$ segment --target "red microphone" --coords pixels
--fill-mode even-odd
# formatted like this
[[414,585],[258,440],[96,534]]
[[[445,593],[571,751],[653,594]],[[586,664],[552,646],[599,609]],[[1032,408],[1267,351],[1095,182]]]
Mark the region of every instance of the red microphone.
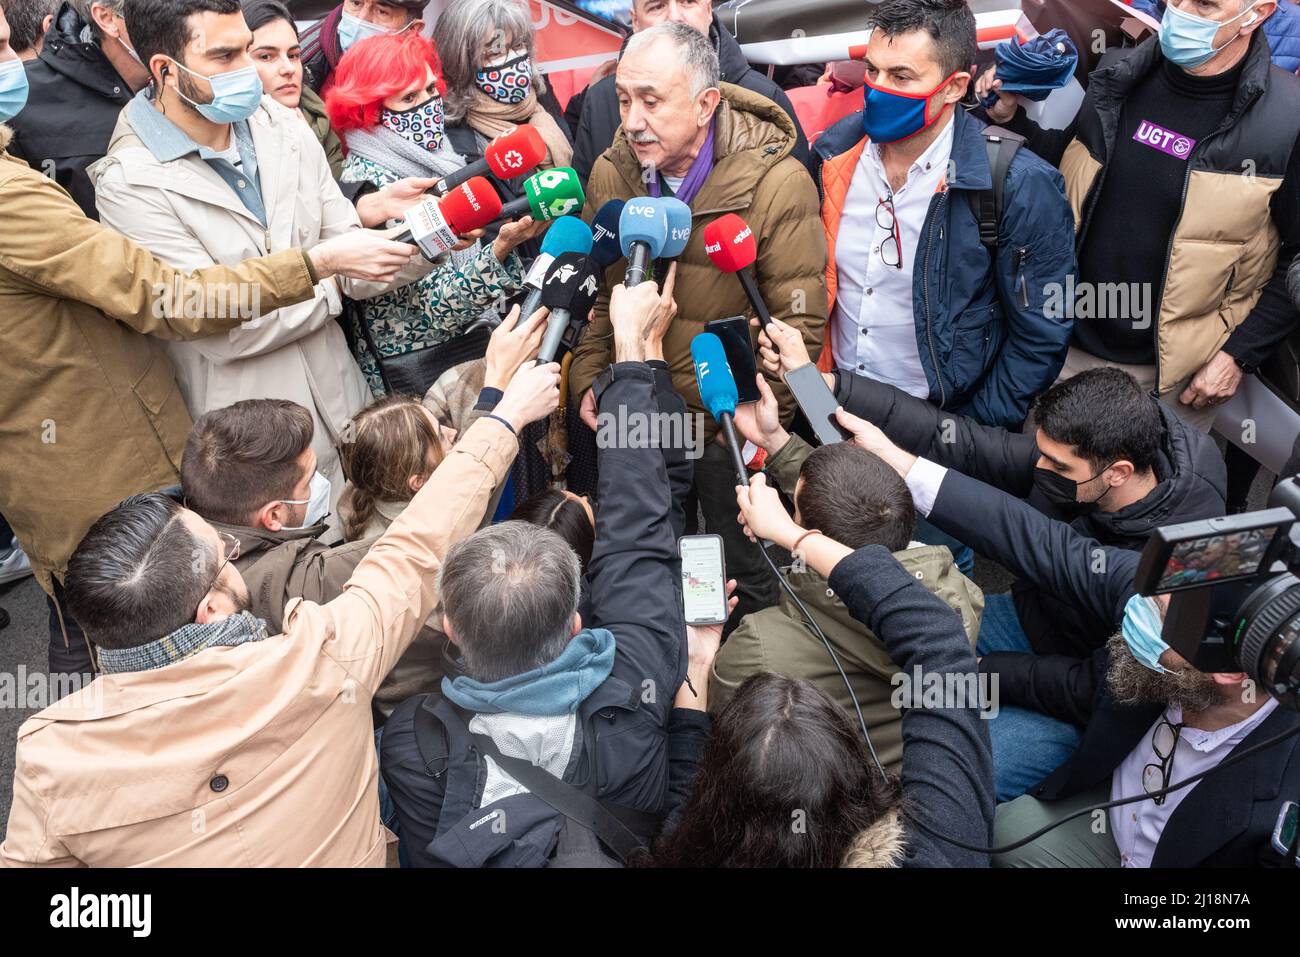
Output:
[[771,316],[753,278],[746,270],[757,258],[756,243],[749,225],[739,216],[729,212],[704,227],[703,235],[706,253],[715,267],[723,272],[736,274],[761,324],[765,327],[771,320]]
[[445,195],[458,186],[478,176],[490,173],[501,180],[508,180],[528,174],[538,167],[546,156],[547,148],[541,135],[533,126],[525,124],[498,136],[485,147],[483,157],[450,174],[435,184],[433,191],[439,195]]
[[396,238],[400,242],[415,242],[427,260],[433,261],[456,245],[460,236],[485,226],[497,220],[502,208],[501,200],[489,181],[482,177],[474,177],[454,189],[440,200],[426,199],[405,212],[406,230]]

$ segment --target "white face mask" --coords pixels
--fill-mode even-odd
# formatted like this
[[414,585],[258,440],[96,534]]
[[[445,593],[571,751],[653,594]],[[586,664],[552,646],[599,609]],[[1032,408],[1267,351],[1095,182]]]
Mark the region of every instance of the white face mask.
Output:
[[307,509],[302,526],[284,526],[288,531],[310,527],[324,521],[330,513],[329,509],[332,490],[331,482],[319,472],[315,472],[311,478],[309,500],[280,500],[282,504],[297,505],[306,505]]

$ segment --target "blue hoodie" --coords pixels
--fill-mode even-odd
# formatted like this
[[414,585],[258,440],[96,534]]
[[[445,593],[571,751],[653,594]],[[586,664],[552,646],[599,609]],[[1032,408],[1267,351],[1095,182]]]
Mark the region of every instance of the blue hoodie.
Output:
[[583,630],[571,640],[559,656],[544,666],[493,682],[484,683],[463,675],[453,679],[443,678],[443,694],[457,706],[479,713],[511,713],[535,716],[555,716],[575,713],[582,702],[611,675],[615,654],[615,639],[611,632],[602,628]]

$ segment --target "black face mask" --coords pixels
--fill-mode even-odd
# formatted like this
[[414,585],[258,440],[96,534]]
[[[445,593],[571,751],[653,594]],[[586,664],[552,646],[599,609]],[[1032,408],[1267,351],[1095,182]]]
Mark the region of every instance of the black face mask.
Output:
[[1100,502],[1110,492],[1111,486],[1091,502],[1081,501],[1077,499],[1079,485],[1092,481],[1112,466],[1108,465],[1083,483],[1078,483],[1054,471],[1035,466],[1033,483],[1053,505],[1071,517],[1088,514],[1096,510]]

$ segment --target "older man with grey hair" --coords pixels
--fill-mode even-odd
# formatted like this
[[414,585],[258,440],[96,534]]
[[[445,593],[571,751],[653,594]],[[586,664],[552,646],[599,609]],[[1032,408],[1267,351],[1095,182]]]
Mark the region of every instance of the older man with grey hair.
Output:
[[148,71],[140,64],[130,40],[123,14],[124,0],[71,0],[60,7],[39,57],[26,67],[30,90],[26,108],[8,123],[15,134],[8,151],[55,180],[70,193],[88,217],[98,220],[94,189],[87,176],[86,167],[104,156],[119,114],[134,94],[148,83]]
[[[444,679],[441,693],[415,696],[396,708],[383,729],[381,768],[398,813],[402,841],[412,863],[421,866],[540,866],[559,856],[571,864],[578,847],[593,852],[577,862],[601,863],[590,831],[580,832],[566,818],[577,807],[590,813],[584,821],[618,855],[649,838],[650,816],[660,811],[668,795],[668,722],[688,664],[674,531],[688,482],[676,480],[683,467],[690,472],[684,451],[630,441],[601,448],[595,544],[588,568],[590,622],[578,611],[581,578],[578,557],[565,541],[551,529],[513,521],[482,530],[450,550],[440,576],[444,629],[458,652],[458,675]],[[616,361],[597,386],[601,410],[620,421],[648,421],[660,415],[666,374],[658,360],[662,331],[671,317],[671,299],[648,282],[631,289],[616,288],[612,307]],[[434,760],[446,773],[430,773]]]
[[[809,148],[792,105],[782,88],[763,72],[751,68],[735,39],[714,13],[710,0],[633,0],[631,8],[631,25],[635,35],[664,23],[678,23],[697,31],[716,52],[721,80],[746,89],[773,102],[782,109],[794,124],[797,137],[792,154],[801,162],[810,163]],[[573,98],[566,111],[566,117],[575,128],[573,167],[585,181],[590,175],[596,160],[613,143],[620,122],[619,98],[614,77],[598,73],[587,89]]]
[[[736,213],[746,221],[758,249],[752,273],[770,313],[797,328],[814,358],[819,354],[827,311],[826,244],[815,185],[795,155],[798,131],[785,111],[765,97],[721,80],[717,55],[702,32],[672,21],[635,34],[620,61],[615,79],[622,125],[613,145],[595,163],[587,186],[588,219],[607,201],[672,194],[692,207],[692,235],[678,261],[675,294],[680,309],[665,335],[664,352],[677,390],[693,411],[703,413],[690,353],[691,342],[708,320],[748,313],[752,309],[739,281],[713,267],[705,249],[704,228],[723,213]],[[724,536],[727,565],[739,582],[738,618],[775,603],[776,585],[756,547],[746,539],[736,521],[735,477],[726,448],[713,441],[715,426],[708,419],[705,452],[695,466],[695,486],[708,530]],[[595,320],[575,352],[569,374],[573,397],[581,402],[583,421],[595,429],[592,383],[610,361],[609,284],[624,273],[618,264],[607,271],[607,286],[597,303]],[[794,401],[781,380],[771,377],[785,423],[794,417]]]

